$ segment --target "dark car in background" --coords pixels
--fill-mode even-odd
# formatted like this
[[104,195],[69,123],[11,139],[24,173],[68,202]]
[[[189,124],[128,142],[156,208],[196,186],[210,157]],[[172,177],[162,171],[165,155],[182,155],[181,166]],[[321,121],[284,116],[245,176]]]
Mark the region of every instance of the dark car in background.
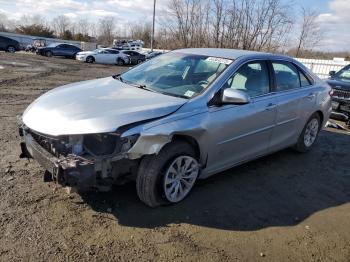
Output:
[[146,55],[140,53],[136,51],[126,50],[122,50],[121,52],[127,55],[129,55],[130,59],[130,63],[133,64],[139,64],[145,61],[146,59]]
[[4,51],[8,52],[13,53],[20,50],[20,46],[19,42],[13,39],[7,37],[1,36],[0,37],[0,51]]
[[41,55],[49,57],[56,56],[62,56],[68,58],[75,58],[75,57],[77,53],[82,51],[81,49],[73,45],[69,44],[57,43],[53,43],[55,44],[51,44],[46,47],[40,48],[37,49],[36,53]]
[[332,105],[333,113],[336,117],[346,121],[348,121],[348,126],[350,123],[349,119],[350,117],[350,64],[337,72],[333,71],[330,72],[330,79],[326,82],[333,88]]
[[151,59],[162,54],[163,54],[163,52],[155,51],[150,51],[146,53],[145,52],[146,58],[147,59]]

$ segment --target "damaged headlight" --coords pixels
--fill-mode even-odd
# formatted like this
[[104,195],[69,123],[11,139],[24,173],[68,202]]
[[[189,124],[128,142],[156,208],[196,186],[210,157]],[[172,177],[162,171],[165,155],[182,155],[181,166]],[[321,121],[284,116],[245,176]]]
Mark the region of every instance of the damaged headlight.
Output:
[[139,136],[140,135],[133,135],[125,138],[121,138],[119,134],[115,133],[107,133],[103,134],[98,134],[84,135],[83,144],[83,149],[88,153],[94,156],[102,156],[115,154],[128,151],[136,142]]
[[78,156],[83,154],[83,136],[81,135],[73,135],[69,136],[69,145],[71,148],[72,154],[78,155]]

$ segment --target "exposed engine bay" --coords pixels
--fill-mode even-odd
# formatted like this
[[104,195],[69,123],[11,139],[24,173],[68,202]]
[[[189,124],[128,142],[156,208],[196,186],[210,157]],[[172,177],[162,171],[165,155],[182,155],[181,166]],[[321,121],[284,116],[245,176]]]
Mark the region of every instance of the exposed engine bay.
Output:
[[127,138],[121,138],[119,133],[77,135],[63,136],[56,137],[44,135],[34,131],[22,125],[19,130],[20,135],[24,138],[25,142],[21,142],[22,158],[35,158],[49,173],[49,178],[46,173],[46,181],[54,181],[64,186],[69,186],[77,188],[79,190],[85,190],[93,188],[104,190],[108,190],[112,184],[120,184],[132,179],[136,174],[138,163],[138,159],[132,160],[128,159],[126,153],[136,142],[138,136],[131,136]]

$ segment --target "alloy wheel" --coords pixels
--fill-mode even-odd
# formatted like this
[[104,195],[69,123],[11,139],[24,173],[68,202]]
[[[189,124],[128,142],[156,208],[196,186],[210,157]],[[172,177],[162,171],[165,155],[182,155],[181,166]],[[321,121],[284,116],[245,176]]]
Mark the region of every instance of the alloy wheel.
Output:
[[13,53],[15,53],[16,49],[12,46],[9,46],[8,48],[8,52]]
[[304,136],[304,143],[306,147],[310,147],[315,141],[316,140],[319,129],[319,123],[317,119],[315,118],[313,118],[307,125]]
[[166,172],[164,180],[164,190],[165,196],[169,202],[175,203],[181,201],[189,193],[193,186],[197,178],[199,171],[199,166],[197,160],[192,157],[188,156],[179,156],[170,164]]

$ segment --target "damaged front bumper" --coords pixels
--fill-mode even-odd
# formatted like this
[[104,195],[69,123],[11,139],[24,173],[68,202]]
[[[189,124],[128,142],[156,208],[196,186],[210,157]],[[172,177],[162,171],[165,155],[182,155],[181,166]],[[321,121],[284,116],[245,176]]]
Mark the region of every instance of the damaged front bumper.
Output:
[[53,180],[64,186],[76,187],[79,190],[86,190],[96,186],[96,179],[95,164],[93,160],[71,154],[70,154],[65,157],[56,157],[45,149],[39,144],[35,140],[31,134],[26,132],[21,126],[19,130],[20,135],[25,139],[20,145],[21,149],[21,158],[32,158],[34,159],[51,174]]

